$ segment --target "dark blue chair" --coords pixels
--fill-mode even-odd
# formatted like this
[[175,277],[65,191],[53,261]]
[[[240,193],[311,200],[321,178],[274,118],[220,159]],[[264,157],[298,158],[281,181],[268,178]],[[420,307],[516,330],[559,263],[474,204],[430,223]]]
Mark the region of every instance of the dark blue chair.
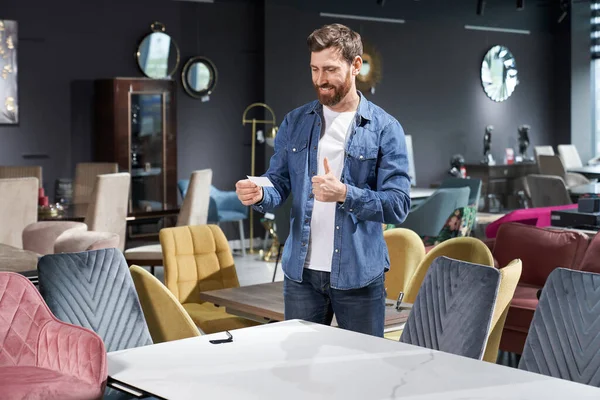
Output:
[[[246,253],[245,248],[244,222],[248,217],[248,207],[244,206],[239,200],[235,191],[222,191],[211,185],[210,192],[210,201],[208,215],[208,223],[220,225],[223,222],[238,222],[242,253],[245,257]],[[183,179],[178,181],[178,186],[182,199],[186,195],[189,184],[189,179]]]

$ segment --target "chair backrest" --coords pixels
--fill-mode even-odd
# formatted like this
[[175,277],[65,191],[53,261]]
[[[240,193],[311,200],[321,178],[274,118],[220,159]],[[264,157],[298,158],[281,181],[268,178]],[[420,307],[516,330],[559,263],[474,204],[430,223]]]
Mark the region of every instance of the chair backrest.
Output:
[[25,227],[37,221],[38,211],[38,178],[24,178],[0,179],[0,243],[19,248],[23,248],[22,234]]
[[387,298],[396,300],[400,293],[405,293],[407,284],[414,274],[418,266],[425,256],[425,248],[421,239],[415,232],[404,228],[395,228],[384,231],[384,235],[390,260],[390,268],[386,275],[385,284],[387,292]]
[[0,315],[5,316],[0,324],[0,366],[37,366],[38,338],[45,324],[49,321],[54,319],[50,311],[35,287],[28,279],[19,274],[11,272],[0,272]]
[[552,146],[547,145],[545,146],[535,146],[534,151],[536,159],[537,161],[539,156],[543,155],[547,155],[551,156],[555,154],[554,150]]
[[500,284],[491,324],[491,329],[483,359],[485,361],[496,363],[498,355],[498,350],[510,304],[512,300],[520,278],[522,270],[522,262],[516,259],[500,270],[501,278]]
[[542,175],[558,176],[565,180],[566,176],[566,169],[561,159],[558,155],[540,155],[538,158],[538,166],[539,174]]
[[178,217],[177,226],[194,225],[202,225],[207,223],[209,210],[210,196],[212,177],[212,169],[205,169],[192,172],[189,183]]
[[232,254],[227,240],[221,229],[216,225],[200,225],[198,226],[186,226],[162,229],[159,234],[163,256],[165,285],[182,304],[189,303],[202,303],[198,295],[203,291],[239,287],[239,283]]
[[586,235],[572,231],[546,229],[512,222],[501,225],[495,240],[493,254],[499,265],[506,265],[515,259],[520,259],[522,263],[522,271],[520,283],[542,287],[550,273],[557,267],[570,268],[578,268],[582,261],[589,245],[589,240]]
[[127,217],[128,212],[129,194],[131,178],[129,173],[115,173],[115,174],[96,175],[96,182],[87,211],[85,221],[90,231],[98,231],[115,233],[119,235],[120,240],[119,244],[119,248],[122,252],[125,246]]
[[407,286],[404,301],[408,303],[413,303],[416,298],[428,271],[434,260],[438,257],[443,256],[471,263],[494,266],[494,259],[490,250],[481,240],[471,237],[458,237],[447,240],[436,246],[426,255],[417,268],[413,276]]
[[526,340],[522,356],[519,365],[520,369],[593,386],[600,387],[600,317],[600,274],[560,268],[556,268],[550,275],[542,291]]
[[285,202],[273,211],[274,217],[275,215],[276,232],[279,243],[283,245],[286,241],[289,235],[291,222],[291,211],[293,200],[292,196],[290,194]]
[[23,178],[37,178],[38,182],[38,187],[43,187],[42,170],[42,166],[0,166],[0,179]]
[[493,267],[457,260],[446,257],[438,257],[434,261],[428,271],[405,325],[400,341],[406,343],[476,359],[482,359],[491,329],[494,310],[501,277],[500,271]]
[[546,207],[573,204],[565,182],[561,177],[557,176],[532,174],[527,176],[527,181],[530,189],[532,205],[534,207]]
[[583,166],[583,164],[577,149],[575,145],[569,144],[563,144],[557,146],[558,152],[566,169],[575,168],[579,168]]
[[415,231],[420,236],[436,236],[442,228],[448,217],[454,210],[468,205],[470,190],[468,187],[455,188],[438,189],[428,198],[416,207],[410,211],[407,217],[403,223],[397,226]]
[[92,198],[92,194],[96,181],[96,177],[99,175],[118,173],[118,163],[77,163],[75,170],[75,176],[73,192],[73,204],[87,204],[91,202]]
[[158,343],[198,336],[200,336],[201,332],[194,323],[190,316],[177,299],[156,277],[143,268],[135,265],[131,265],[130,270],[135,286],[153,342]]
[[120,250],[112,248],[76,253],[68,253],[45,255],[38,262],[40,292],[50,309],[57,318],[65,322],[85,327],[94,331],[103,339],[107,352],[153,344],[144,316],[125,258]]
[[481,179],[472,178],[466,179],[451,177],[448,178],[444,179],[440,185],[440,188],[455,188],[468,187],[470,188],[469,201],[469,205],[473,205],[478,208],[479,201],[481,194],[482,183]]

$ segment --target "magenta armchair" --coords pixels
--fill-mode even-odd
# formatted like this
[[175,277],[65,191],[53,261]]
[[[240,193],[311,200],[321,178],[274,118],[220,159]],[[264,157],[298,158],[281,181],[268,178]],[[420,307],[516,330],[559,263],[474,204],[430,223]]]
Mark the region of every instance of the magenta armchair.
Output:
[[486,238],[491,239],[496,237],[499,228],[503,223],[514,222],[540,227],[547,227],[551,226],[551,211],[556,210],[575,209],[579,206],[576,204],[570,204],[566,205],[543,207],[514,210],[488,225],[485,230]]
[[102,398],[107,381],[106,351],[101,338],[90,330],[62,322],[55,318],[33,284],[24,276],[10,272],[0,272],[0,397],[13,400],[26,399],[30,400],[45,399],[70,399],[85,400]]

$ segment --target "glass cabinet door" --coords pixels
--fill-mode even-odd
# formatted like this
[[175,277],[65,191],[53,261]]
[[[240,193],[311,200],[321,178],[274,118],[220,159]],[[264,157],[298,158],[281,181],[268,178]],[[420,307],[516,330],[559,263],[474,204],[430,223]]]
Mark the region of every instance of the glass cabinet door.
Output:
[[165,124],[164,117],[165,93],[130,93],[131,113],[130,157],[131,185],[131,211],[152,211],[164,209],[166,200],[165,163]]

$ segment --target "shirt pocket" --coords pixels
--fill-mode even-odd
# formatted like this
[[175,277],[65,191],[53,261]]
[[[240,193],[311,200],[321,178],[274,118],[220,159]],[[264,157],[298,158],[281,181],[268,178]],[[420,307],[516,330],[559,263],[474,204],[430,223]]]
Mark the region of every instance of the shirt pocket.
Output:
[[347,152],[347,179],[350,183],[355,185],[360,188],[367,186],[373,186],[373,181],[376,175],[375,171],[379,152],[379,146],[372,146],[354,145],[349,148]]
[[289,143],[287,148],[288,158],[288,162],[289,170],[290,174],[305,174],[307,170],[308,158],[307,141],[302,141],[298,143]]

